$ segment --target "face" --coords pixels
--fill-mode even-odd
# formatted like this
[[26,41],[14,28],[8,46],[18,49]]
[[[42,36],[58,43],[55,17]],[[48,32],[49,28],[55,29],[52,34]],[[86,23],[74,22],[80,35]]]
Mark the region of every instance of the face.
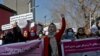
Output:
[[83,29],[79,29],[78,31],[81,35],[82,33],[83,35],[84,31]]
[[85,33],[86,35],[90,35],[91,33],[91,29],[85,29]]
[[48,32],[53,33],[51,32],[56,32],[56,26],[51,24],[50,26],[49,24]]
[[68,36],[73,36],[74,34],[73,29],[68,29],[67,32]]
[[28,37],[28,32],[26,31],[24,31],[24,37]]
[[75,34],[72,32],[68,32],[68,36],[73,36]]
[[33,38],[35,35],[34,30],[31,30],[30,34]]

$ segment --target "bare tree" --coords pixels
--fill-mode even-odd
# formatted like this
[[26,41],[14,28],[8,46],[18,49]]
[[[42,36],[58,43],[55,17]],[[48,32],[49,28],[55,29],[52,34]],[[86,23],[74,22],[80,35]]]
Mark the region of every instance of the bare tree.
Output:
[[59,14],[63,13],[63,15],[64,13],[68,21],[68,19],[71,19],[70,24],[72,23],[73,25],[74,23],[73,24],[74,21],[77,27],[84,26],[87,24],[89,25],[90,21],[97,13],[98,12],[100,11],[100,0],[51,0],[51,6],[52,4],[51,8],[50,5],[48,8],[51,12],[51,14],[55,20],[58,18],[59,18]]
[[95,17],[93,16],[97,14],[94,13],[98,12],[98,11],[100,8],[100,0],[78,0],[79,5],[81,13],[82,13],[83,17],[87,23],[88,21],[89,23],[90,18]]

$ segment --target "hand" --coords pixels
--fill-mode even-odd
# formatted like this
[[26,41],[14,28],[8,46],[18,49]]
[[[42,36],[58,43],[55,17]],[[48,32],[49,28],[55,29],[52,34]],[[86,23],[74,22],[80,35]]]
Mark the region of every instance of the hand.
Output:
[[64,14],[61,14],[61,17],[65,17]]

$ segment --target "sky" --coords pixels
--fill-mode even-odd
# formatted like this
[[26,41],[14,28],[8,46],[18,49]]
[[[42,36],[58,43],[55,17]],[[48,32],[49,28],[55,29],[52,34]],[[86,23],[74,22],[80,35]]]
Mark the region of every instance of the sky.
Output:
[[[51,9],[54,9],[55,6],[55,9],[58,9],[59,6],[61,1],[63,1],[63,0],[58,0],[57,2],[56,0],[53,1],[53,0],[36,0],[36,6],[38,6],[38,7],[36,7],[36,20],[37,20],[37,22],[40,22],[40,23],[45,23],[45,20],[46,20],[46,23],[48,23],[48,24],[51,23],[53,21],[55,22],[56,21],[51,14]],[[54,3],[57,3],[57,4],[54,4]],[[51,2],[54,2],[54,3]],[[54,2],[55,1],[55,2]],[[46,17],[45,16],[46,16]]]
[[[41,22],[45,23],[45,18],[46,20],[46,21],[50,21],[50,16],[51,18],[50,13],[51,12],[47,9],[45,5],[47,5],[45,4],[49,2],[49,0],[36,0],[36,6],[39,6],[37,7],[36,8],[36,18],[38,22],[43,23]],[[48,5],[50,4],[46,4]]]
[[[65,15],[66,20],[68,20],[68,25],[69,23],[70,27],[72,27],[76,28],[78,25],[78,27],[82,27],[84,23],[84,19],[79,19],[83,17],[78,17],[77,15],[77,11],[76,10],[78,9],[74,9],[79,7],[74,5],[75,2],[77,6],[78,5],[77,2],[77,0],[36,0],[36,5],[40,6],[36,8],[36,17],[37,21],[45,23],[45,19],[44,16],[46,16],[46,19],[47,23],[52,21],[53,19],[56,20],[54,18],[52,18],[52,15],[55,15],[56,18],[56,15],[54,14],[51,15],[52,10],[51,12],[50,9],[55,9],[55,11],[60,10],[62,10],[63,13],[67,13]],[[61,2],[63,5],[63,2],[65,6],[66,4],[66,8],[68,12],[71,12],[71,16],[72,15],[76,18],[78,19],[76,19],[72,18],[69,13],[68,14],[65,10],[64,12],[63,9],[58,8],[60,7],[65,8],[61,6]],[[57,21],[59,17],[56,19]],[[90,0],[90,1],[91,1],[92,0]],[[53,1],[53,2],[52,3],[52,1]],[[71,3],[71,4],[70,5],[70,3]],[[54,6],[55,6],[55,7],[54,8]],[[73,21],[73,19],[74,19],[74,20]]]
[[0,4],[3,4],[3,0],[0,0]]
[[[46,17],[46,23],[49,23],[53,21],[55,22],[57,19],[59,20],[59,17],[55,17],[57,16],[55,14],[54,17],[50,14],[52,13],[51,9],[55,9],[55,12],[57,10],[61,10],[58,8],[62,6],[60,6],[61,4],[61,2],[65,1],[63,0],[36,0],[36,6],[39,6],[37,7],[36,8],[36,18],[37,22],[44,23],[45,23],[45,15]],[[57,18],[56,20],[53,18]],[[67,2],[68,2],[68,0],[66,0]],[[66,5],[67,4],[69,3],[66,3]],[[53,2],[53,3],[52,4],[52,2]],[[54,3],[55,3],[55,4],[54,5]]]
[[[52,14],[52,12],[51,9],[55,9],[55,12],[56,10],[62,10],[58,8],[61,7],[61,3],[62,1],[65,1],[65,0],[52,0],[52,1],[51,0],[36,0],[36,6],[38,6],[38,7],[36,7],[36,22],[38,23],[39,22],[39,23],[42,23],[45,24],[46,23],[46,24],[50,24],[51,22],[59,22],[60,23],[61,21],[60,21],[60,17],[56,16],[56,14]],[[71,26],[76,27],[76,23],[72,19],[70,19],[70,17],[68,17],[66,20],[68,20],[68,24],[70,24]],[[65,11],[61,11],[65,13]],[[45,22],[45,18],[46,18],[46,22]],[[68,2],[68,0],[66,0]],[[67,4],[66,2],[65,4]],[[73,26],[73,24],[75,25]],[[57,21],[57,20],[59,20]],[[53,3],[52,3],[53,2]],[[52,14],[52,15],[51,14]],[[46,17],[45,17],[46,16]],[[56,18],[56,19],[55,18]],[[73,21],[73,22],[72,22]]]
[[[51,0],[53,1],[47,0],[36,0],[36,6],[38,5],[38,7],[36,7],[36,14],[36,18],[37,22],[41,23],[45,23],[45,19],[44,16],[46,16],[46,25],[47,23],[50,24],[53,20],[55,22],[57,20],[61,20],[60,19],[58,16],[56,20],[55,21],[54,17],[56,17],[56,15],[53,17],[52,17],[50,9],[56,9],[54,10],[58,9],[59,11],[59,8],[57,7],[59,7],[61,2],[65,0],[60,0],[56,1],[56,0],[55,1]],[[71,17],[68,17],[69,22],[70,23],[72,21],[74,20],[69,19]],[[75,23],[76,25],[76,23],[73,22],[73,23],[75,26],[76,27]],[[55,3],[57,4],[53,4],[52,1]],[[67,1],[68,0],[66,0],[66,1]],[[66,2],[66,4],[67,4],[67,3]],[[60,22],[59,21],[59,23],[60,23]]]

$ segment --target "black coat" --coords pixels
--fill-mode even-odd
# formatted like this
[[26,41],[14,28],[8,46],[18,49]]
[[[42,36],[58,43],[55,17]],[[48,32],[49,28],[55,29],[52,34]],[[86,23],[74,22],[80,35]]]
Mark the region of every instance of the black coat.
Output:
[[14,41],[16,42],[20,42],[24,41],[24,38],[21,32],[21,29],[17,26],[18,27],[14,27],[13,29]]
[[15,43],[14,42],[14,37],[12,33],[10,32],[9,32],[4,36],[3,37],[3,44]]

